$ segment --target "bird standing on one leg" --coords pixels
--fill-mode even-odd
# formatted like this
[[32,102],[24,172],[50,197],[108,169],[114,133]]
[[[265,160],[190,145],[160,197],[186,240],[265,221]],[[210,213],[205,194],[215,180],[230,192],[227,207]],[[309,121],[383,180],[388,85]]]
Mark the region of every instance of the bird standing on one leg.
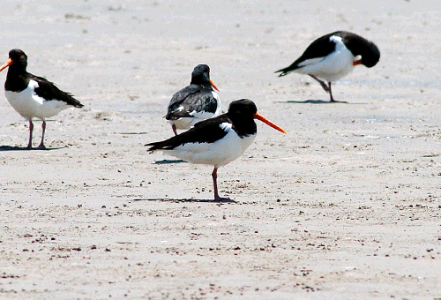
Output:
[[173,131],[177,136],[177,129],[182,129],[187,130],[197,123],[206,119],[219,115],[221,111],[221,104],[219,96],[213,89],[219,91],[215,84],[210,79],[210,69],[208,65],[200,64],[194,68],[190,85],[175,93],[169,103],[166,118],[172,126]]
[[37,118],[42,120],[42,137],[38,149],[46,149],[44,142],[44,138],[46,127],[46,118],[56,115],[62,110],[72,106],[79,108],[84,106],[70,94],[60,90],[51,82],[44,78],[33,75],[27,72],[27,56],[22,50],[14,49],[9,52],[9,58],[4,65],[0,67],[0,72],[6,68],[9,67],[5,83],[5,95],[12,107],[22,116],[29,121],[29,141],[27,149],[32,149],[32,144],[33,124],[32,119]]
[[250,146],[256,136],[257,130],[257,126],[253,119],[257,119],[286,134],[286,131],[268,120],[257,112],[257,106],[250,100],[243,99],[231,102],[227,113],[198,123],[191,129],[178,135],[163,141],[146,144],[151,147],[147,151],[163,150],[172,155],[181,159],[197,164],[206,164],[215,166],[212,173],[214,192],[215,201],[230,200],[219,196],[217,184],[217,171],[219,167],[225,165],[241,156],[246,149]]
[[380,58],[380,52],[378,48],[375,44],[356,34],[344,31],[338,31],[326,35],[319,38],[310,44],[302,55],[288,67],[277,71],[281,73],[279,77],[287,75],[291,72],[295,72],[308,75],[320,83],[323,89],[330,94],[330,101],[335,102],[332,93],[331,83],[347,75],[353,70],[354,66],[362,64],[369,68],[375,66],[378,62]]

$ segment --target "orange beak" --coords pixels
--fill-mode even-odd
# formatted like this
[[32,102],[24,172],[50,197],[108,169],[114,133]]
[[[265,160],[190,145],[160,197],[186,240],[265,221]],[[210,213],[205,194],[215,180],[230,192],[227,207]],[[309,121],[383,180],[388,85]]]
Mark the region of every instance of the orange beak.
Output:
[[263,122],[277,130],[283,133],[287,133],[286,131],[277,125],[273,123],[260,114],[261,113],[256,112],[254,115],[254,118],[259,120]]
[[10,66],[13,62],[13,61],[10,57],[4,64],[4,65],[0,67],[0,72],[4,70],[6,68]]
[[219,90],[216,85],[211,81],[213,80],[210,80],[211,85],[215,90],[219,91]]
[[353,66],[356,66],[362,64],[362,61],[361,60],[357,60],[353,62]]

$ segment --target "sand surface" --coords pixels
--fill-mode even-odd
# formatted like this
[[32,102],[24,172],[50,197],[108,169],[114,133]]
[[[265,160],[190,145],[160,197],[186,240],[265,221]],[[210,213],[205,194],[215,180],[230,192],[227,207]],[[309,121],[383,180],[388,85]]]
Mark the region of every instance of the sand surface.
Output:
[[[441,299],[441,126],[440,113],[441,31],[441,2],[436,0],[337,1],[194,1],[21,1],[3,0],[1,12],[2,64],[11,48],[22,48],[29,56],[28,71],[54,81],[61,89],[71,92],[86,106],[82,109],[68,110],[49,120],[46,135],[47,151],[27,151],[28,123],[15,112],[3,96],[0,102],[0,299],[434,299]],[[147,154],[144,144],[170,137],[173,132],[163,117],[172,94],[189,83],[191,70],[200,62],[211,66],[211,78],[219,88],[224,112],[232,100],[247,98],[255,101],[261,113],[287,130],[286,136],[259,122],[257,138],[241,158],[218,170],[220,194],[236,200],[230,203],[212,203],[211,166],[167,162],[162,153]],[[273,72],[292,63],[315,38],[336,30],[350,30],[376,42],[382,54],[379,64],[370,70],[362,66],[333,86],[334,97],[347,103],[328,104],[329,97],[311,77],[293,74],[279,79]],[[41,122],[35,122],[35,147],[41,135]],[[1,72],[0,80],[4,81],[7,72]]]

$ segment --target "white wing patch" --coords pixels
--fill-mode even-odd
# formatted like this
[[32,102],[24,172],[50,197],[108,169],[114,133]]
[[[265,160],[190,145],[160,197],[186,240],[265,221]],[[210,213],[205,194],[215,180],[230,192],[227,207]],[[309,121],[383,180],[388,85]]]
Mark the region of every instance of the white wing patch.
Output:
[[302,67],[318,63],[319,62],[325,58],[326,57],[318,57],[320,58],[316,58],[308,59],[304,61],[297,65],[300,67]]
[[219,127],[225,131],[226,132],[230,131],[231,129],[232,131],[232,124],[227,122],[226,122],[219,124]]

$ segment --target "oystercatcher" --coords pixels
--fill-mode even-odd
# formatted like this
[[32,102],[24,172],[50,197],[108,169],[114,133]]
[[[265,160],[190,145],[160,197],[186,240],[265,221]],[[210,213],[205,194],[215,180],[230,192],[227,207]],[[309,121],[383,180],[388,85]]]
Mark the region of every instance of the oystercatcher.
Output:
[[257,130],[257,126],[253,119],[257,119],[286,134],[286,131],[268,120],[257,112],[257,108],[253,101],[245,99],[232,102],[227,113],[198,123],[191,129],[178,135],[163,141],[148,144],[145,146],[151,146],[147,151],[163,150],[172,155],[181,159],[197,164],[206,164],[215,166],[212,174],[214,190],[214,197],[216,201],[229,200],[228,198],[221,198],[218,193],[217,182],[217,171],[220,166],[223,166],[236,159],[250,146],[256,136]]
[[[275,72],[281,72],[279,77],[287,75],[291,72],[295,72],[308,75],[320,83],[323,89],[330,94],[330,101],[335,102],[332,94],[331,83],[347,75],[353,70],[354,66],[362,64],[369,68],[375,66],[378,62],[380,58],[380,52],[378,48],[375,44],[356,34],[344,31],[338,31],[322,36],[310,44],[302,55],[288,67]],[[326,84],[322,79],[326,80],[329,84]]]
[[4,65],[0,68],[0,72],[6,68],[9,67],[5,83],[5,95],[12,107],[22,116],[29,121],[29,128],[30,134],[27,149],[32,149],[33,118],[37,118],[42,120],[42,136],[40,145],[37,147],[40,149],[46,149],[44,142],[44,137],[46,126],[46,118],[56,115],[62,110],[72,106],[79,108],[84,106],[70,94],[60,90],[51,82],[41,77],[39,77],[27,72],[27,56],[22,50],[14,49],[9,52],[9,58]]
[[219,115],[221,111],[221,105],[219,96],[213,89],[219,91],[215,84],[210,79],[210,69],[208,65],[200,64],[195,67],[192,73],[192,78],[189,86],[186,87],[174,94],[168,106],[166,118],[172,126],[173,131],[177,136],[177,129],[189,129],[197,123],[206,119]]

